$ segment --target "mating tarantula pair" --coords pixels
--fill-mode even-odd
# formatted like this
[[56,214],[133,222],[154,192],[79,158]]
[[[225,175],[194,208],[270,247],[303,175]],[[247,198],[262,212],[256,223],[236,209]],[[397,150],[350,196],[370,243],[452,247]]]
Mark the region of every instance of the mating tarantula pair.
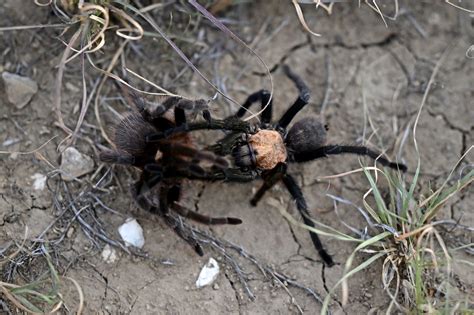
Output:
[[[406,172],[406,165],[392,162],[366,147],[360,146],[326,145],[326,127],[317,119],[310,117],[304,118],[297,122],[287,131],[288,126],[297,113],[308,103],[310,96],[309,90],[303,80],[285,66],[283,71],[294,83],[299,91],[298,97],[294,103],[277,122],[272,123],[272,105],[269,92],[262,90],[250,95],[237,113],[233,116],[222,120],[212,118],[207,108],[207,102],[203,100],[192,101],[171,97],[151,111],[146,110],[144,101],[134,95],[133,102],[139,111],[128,116],[117,126],[115,138],[116,150],[105,151],[100,158],[108,162],[134,165],[142,169],[141,180],[134,186],[139,204],[142,194],[159,184],[159,206],[147,206],[155,212],[167,217],[169,207],[181,215],[205,224],[240,224],[242,220],[235,218],[216,218],[208,217],[185,208],[179,204],[180,186],[184,179],[214,181],[249,182],[261,177],[265,181],[250,201],[255,206],[267,190],[281,180],[293,198],[305,224],[314,227],[303,193],[293,177],[287,173],[287,164],[293,162],[301,163],[334,155],[346,153],[369,156],[385,166]],[[209,129],[228,131],[224,137],[204,150],[199,150],[194,146],[190,132],[194,130],[211,130]],[[252,104],[260,101],[262,108],[261,121],[257,124],[253,125],[241,119]],[[333,260],[325,250],[317,234],[310,231],[311,239],[320,256],[328,266],[333,265]],[[187,122],[186,112],[195,114],[201,111],[204,121]],[[193,243],[198,253],[203,254],[199,244]],[[207,167],[200,165],[204,161],[211,163]],[[225,157],[230,157],[230,166]],[[174,228],[183,237],[182,232]]]

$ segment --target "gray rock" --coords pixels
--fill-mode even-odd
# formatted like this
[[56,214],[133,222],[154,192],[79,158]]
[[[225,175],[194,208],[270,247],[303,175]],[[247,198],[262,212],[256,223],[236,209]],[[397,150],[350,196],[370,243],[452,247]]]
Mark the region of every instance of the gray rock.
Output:
[[20,109],[27,105],[31,99],[38,91],[38,86],[36,82],[31,79],[27,77],[19,76],[19,75],[7,72],[3,72],[2,75],[8,100],[19,109]]
[[91,157],[81,153],[73,147],[67,147],[62,154],[61,165],[60,167],[62,179],[66,181],[71,181],[74,179],[89,173],[93,171],[94,167],[94,163]]

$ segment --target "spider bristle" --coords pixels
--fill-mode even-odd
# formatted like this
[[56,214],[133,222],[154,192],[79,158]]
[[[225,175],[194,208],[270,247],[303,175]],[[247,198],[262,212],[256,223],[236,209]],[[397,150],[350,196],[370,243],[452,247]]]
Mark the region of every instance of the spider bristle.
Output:
[[114,141],[116,145],[118,150],[127,152],[133,155],[141,155],[145,151],[147,144],[146,139],[147,135],[151,134],[156,132],[155,128],[143,119],[141,115],[136,113],[133,113],[126,116],[122,120],[117,126],[115,130],[115,134]]
[[134,164],[134,157],[126,153],[122,153],[108,149],[105,149],[100,152],[99,159],[103,162],[109,163],[126,164]]
[[237,166],[242,166],[247,167],[253,165],[255,158],[254,153],[249,146],[250,145],[244,145],[237,147],[233,150],[232,155]]

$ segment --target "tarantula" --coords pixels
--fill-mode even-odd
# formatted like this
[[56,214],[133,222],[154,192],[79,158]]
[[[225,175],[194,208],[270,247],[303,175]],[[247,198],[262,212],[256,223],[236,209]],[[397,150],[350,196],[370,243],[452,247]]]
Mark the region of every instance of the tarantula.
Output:
[[[165,218],[165,222],[173,228],[179,235],[193,246],[200,256],[204,255],[201,246],[183,230],[181,225],[175,223],[169,212],[169,208],[181,216],[207,225],[224,224],[238,224],[242,223],[241,219],[230,217],[216,218],[201,214],[186,208],[179,203],[182,188],[185,178],[174,175],[183,172],[188,172],[194,176],[200,176],[206,173],[206,168],[210,167],[214,170],[228,168],[228,160],[211,152],[197,149],[191,134],[187,133],[176,134],[161,140],[149,144],[146,140],[147,136],[162,132],[185,125],[188,118],[194,118],[200,111],[206,121],[211,121],[206,100],[192,100],[176,97],[170,97],[160,104],[156,104],[152,109],[148,109],[147,102],[123,86],[120,86],[127,102],[134,105],[134,110],[120,121],[115,128],[113,141],[115,145],[115,149],[102,149],[100,159],[105,162],[135,166],[141,170],[141,176],[138,182],[134,185],[133,194],[140,207]],[[201,165],[206,163],[211,165]]]
[[[187,170],[174,174],[174,176],[213,181],[219,180],[241,182],[247,182],[259,178],[264,180],[263,184],[250,201],[254,207],[268,190],[281,180],[293,198],[305,224],[312,227],[316,227],[310,216],[309,210],[301,189],[291,175],[287,173],[287,165],[294,162],[300,163],[339,154],[352,154],[368,156],[385,166],[402,171],[408,170],[405,165],[389,161],[380,154],[364,146],[332,145],[326,144],[326,132],[328,128],[317,119],[313,117],[307,117],[298,121],[287,131],[288,126],[298,112],[307,105],[310,97],[310,92],[304,81],[284,65],[284,72],[297,87],[299,94],[296,100],[277,122],[272,122],[272,102],[269,91],[262,90],[250,95],[236,114],[223,120],[215,119],[208,116],[205,122],[184,123],[180,126],[148,135],[146,141],[151,144],[157,143],[175,135],[189,132],[193,130],[215,129],[230,131],[226,136],[206,149],[220,156],[231,156],[235,166],[228,168],[215,169],[205,174],[193,174]],[[241,119],[253,103],[260,102],[262,107],[262,111],[259,124],[253,125]],[[316,233],[310,232],[311,239],[316,249],[326,265],[330,266],[334,264],[332,258],[326,251]]]

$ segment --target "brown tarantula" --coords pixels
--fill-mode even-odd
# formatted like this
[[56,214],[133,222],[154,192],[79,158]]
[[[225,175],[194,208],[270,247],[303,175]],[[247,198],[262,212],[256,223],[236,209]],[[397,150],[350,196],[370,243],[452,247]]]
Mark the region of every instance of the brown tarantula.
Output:
[[224,224],[239,224],[243,222],[239,219],[230,217],[215,218],[207,216],[188,209],[180,204],[181,189],[185,180],[183,176],[174,176],[183,172],[199,177],[206,174],[206,168],[210,167],[214,170],[228,168],[228,162],[225,158],[218,156],[211,152],[197,149],[191,134],[187,133],[174,134],[169,137],[150,143],[146,141],[147,136],[185,125],[188,118],[201,112],[206,121],[210,121],[210,115],[207,106],[208,102],[204,100],[192,100],[176,97],[170,97],[161,104],[156,104],[152,109],[148,109],[147,102],[121,85],[122,93],[128,102],[134,104],[134,110],[125,116],[115,128],[113,140],[115,149],[102,149],[100,159],[105,162],[135,166],[141,170],[140,180],[135,184],[133,190],[135,199],[142,208],[165,218],[165,222],[173,228],[179,235],[193,246],[199,255],[203,255],[202,247],[193,240],[171,216],[170,209],[182,216],[207,225]]
[[[247,182],[259,178],[264,180],[263,184],[250,201],[255,206],[267,190],[281,180],[295,201],[297,208],[301,214],[305,224],[314,227],[303,193],[293,177],[287,173],[287,164],[293,162],[300,163],[339,154],[352,154],[368,156],[385,166],[402,171],[408,170],[405,165],[389,161],[380,154],[364,146],[331,145],[326,144],[326,134],[327,128],[318,120],[312,117],[306,117],[297,122],[287,131],[288,126],[297,113],[308,103],[310,96],[309,89],[300,77],[293,73],[288,67],[284,66],[284,72],[294,83],[299,91],[299,95],[297,99],[277,122],[272,123],[272,104],[269,92],[262,90],[250,95],[246,101],[235,115],[224,120],[214,119],[208,116],[205,122],[184,123],[179,126],[161,131],[148,135],[146,141],[151,145],[179,134],[187,133],[193,130],[215,129],[230,131],[227,135],[215,144],[209,146],[207,150],[221,156],[231,156],[233,161],[233,167],[219,169],[215,168],[204,174],[194,174],[188,169],[177,172],[172,176],[201,180]],[[263,109],[260,122],[253,125],[241,119],[251,105],[260,100]],[[311,239],[316,249],[326,265],[330,266],[334,264],[332,258],[326,251],[316,233],[310,232]],[[159,167],[156,174],[161,174]]]

